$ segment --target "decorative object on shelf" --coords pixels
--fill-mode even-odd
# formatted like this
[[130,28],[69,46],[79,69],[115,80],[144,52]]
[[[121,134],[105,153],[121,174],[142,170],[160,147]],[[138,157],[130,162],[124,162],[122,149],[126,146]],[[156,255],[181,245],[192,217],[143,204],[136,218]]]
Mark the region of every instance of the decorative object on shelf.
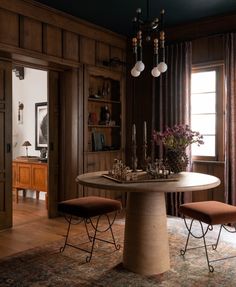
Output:
[[101,107],[100,118],[100,124],[110,125],[109,124],[111,119],[110,114],[110,112],[108,107],[107,105],[103,107]]
[[133,124],[132,129],[132,165],[131,167],[133,171],[136,171],[137,169],[137,165],[138,161],[136,153],[137,148],[136,137],[136,126],[137,125]]
[[48,135],[48,129],[47,110],[47,102],[43,102],[39,103],[36,103],[35,106],[35,149],[38,150],[39,150],[44,147],[47,147]]
[[162,134],[162,132],[158,132],[154,130],[153,135],[153,140],[158,146],[161,142],[163,144],[166,150],[166,162],[167,168],[169,168],[171,172],[177,173],[181,171],[186,170],[187,164],[188,166],[189,161],[188,157],[186,153],[186,148],[190,145],[194,143],[198,145],[203,144],[203,136],[198,132],[192,131],[188,125],[183,125],[179,124],[181,125],[176,125],[172,128],[168,127],[166,129]]
[[23,124],[23,114],[24,104],[20,102],[18,104],[18,124]]
[[[131,71],[131,75],[134,77],[138,77],[145,67],[144,63],[142,61],[142,39],[144,34],[149,42],[153,37],[153,43],[154,49],[153,60],[154,64],[151,73],[153,77],[158,77],[162,73],[164,73],[167,69],[167,65],[165,62],[165,40],[164,23],[163,19],[164,15],[164,10],[161,11],[160,24],[158,18],[152,19],[154,20],[149,20],[149,15],[150,9],[149,0],[147,0],[147,19],[145,20],[141,19],[141,10],[139,7],[136,11],[136,16],[133,20],[134,29],[135,31],[135,35],[132,39],[133,52],[135,59],[135,64]],[[158,63],[159,53],[162,60]]]
[[105,81],[103,82],[102,91],[102,98],[108,99],[110,94],[110,87],[109,82]]
[[94,99],[100,99],[101,97],[101,93],[99,88],[97,92],[98,93],[95,93],[93,88],[89,88],[89,98]]
[[47,157],[47,148],[42,148],[40,151],[40,157],[41,161],[42,159],[46,159]]
[[90,114],[89,112],[88,123],[90,125],[97,125],[98,123],[97,114],[95,112],[91,112]]
[[105,143],[105,138],[104,134],[95,130],[92,133],[92,150],[95,151],[102,151],[104,149]]
[[105,82],[103,82],[101,96],[102,94],[102,98],[106,98],[107,94],[106,91]]
[[28,147],[32,145],[31,144],[29,141],[25,141],[22,145],[23,146],[25,146],[26,150],[26,157],[28,157]]

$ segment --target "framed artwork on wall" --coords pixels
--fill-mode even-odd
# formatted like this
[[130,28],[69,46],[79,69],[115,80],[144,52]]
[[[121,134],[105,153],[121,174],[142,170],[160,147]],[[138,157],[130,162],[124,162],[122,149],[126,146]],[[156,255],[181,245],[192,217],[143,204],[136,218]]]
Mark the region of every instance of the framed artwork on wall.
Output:
[[48,137],[48,133],[47,106],[47,102],[43,102],[39,103],[36,103],[35,106],[35,149],[38,150],[42,149],[43,148],[47,148],[48,144],[47,145]]

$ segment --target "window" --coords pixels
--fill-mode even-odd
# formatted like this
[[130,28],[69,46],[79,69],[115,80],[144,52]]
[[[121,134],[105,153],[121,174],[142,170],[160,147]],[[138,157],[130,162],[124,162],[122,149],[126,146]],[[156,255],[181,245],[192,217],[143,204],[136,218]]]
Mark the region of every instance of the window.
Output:
[[194,68],[192,73],[191,84],[191,126],[192,130],[200,132],[203,136],[204,144],[199,147],[195,144],[192,145],[192,155],[194,159],[219,160],[223,160],[224,124],[224,106],[223,79],[223,65],[214,65],[216,66]]

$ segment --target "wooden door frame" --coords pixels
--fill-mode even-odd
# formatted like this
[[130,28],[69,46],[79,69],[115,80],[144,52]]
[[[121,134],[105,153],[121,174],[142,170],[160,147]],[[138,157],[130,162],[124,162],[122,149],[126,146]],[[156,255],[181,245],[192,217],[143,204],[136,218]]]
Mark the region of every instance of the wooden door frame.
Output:
[[[57,110],[56,112],[51,106],[55,101],[55,98],[58,97],[59,98],[57,86],[54,80],[56,78],[55,74],[58,74],[58,80],[59,78],[59,74],[61,70],[50,69],[50,68],[28,62],[22,61],[16,61],[12,60],[12,67],[15,65],[22,66],[33,69],[40,70],[47,72],[47,88],[48,94],[47,92],[48,113],[49,117],[48,118],[48,137],[49,135],[48,142],[48,191],[53,189],[55,191],[58,185],[56,180],[55,182],[55,176],[59,176],[58,175],[57,171],[54,172],[58,165],[58,153],[55,157],[55,155],[58,151],[58,142],[54,142],[57,138],[57,136],[53,136],[53,141],[51,138],[50,127],[55,124],[55,122],[51,123],[51,119],[56,119]],[[54,194],[54,192],[48,192],[48,217],[54,217],[57,215],[56,210],[56,206],[57,194]],[[53,130],[53,134],[57,135],[58,131],[58,123]],[[13,99],[13,93],[12,95],[12,101]],[[54,141],[53,146],[51,145]],[[53,113],[53,116],[50,115]],[[56,94],[55,92],[56,89]]]
[[[48,95],[47,99],[48,103],[49,123],[49,130],[53,128],[53,139],[50,132],[49,133],[48,146],[48,186],[48,190],[50,190],[50,193],[48,193],[48,217],[51,218],[58,216],[57,210],[57,206],[58,198],[60,198],[59,177],[59,144],[60,138],[58,137],[59,133],[59,110],[61,109],[58,102],[60,97],[61,97],[59,89],[59,83],[61,75],[59,75],[69,69],[76,69],[73,67],[67,67],[67,69],[63,66],[58,65],[51,67],[38,64],[36,60],[34,64],[34,59],[25,61],[24,57],[24,61],[9,59],[7,60],[11,60],[12,66],[16,65],[23,66],[29,68],[43,70],[48,73],[48,79],[47,83]],[[82,116],[80,114],[83,110],[80,104],[79,114],[78,116],[81,120]],[[79,86],[81,87],[81,81],[81,77],[79,77]],[[82,65],[78,65],[79,70],[81,70]],[[81,88],[77,92],[81,93]],[[80,150],[79,153],[81,156],[82,152]],[[79,71],[77,76],[81,75]],[[80,156],[79,162],[82,160]],[[80,122],[79,126],[83,125]],[[81,142],[81,139],[78,141]]]
[[0,181],[2,184],[3,193],[1,194],[2,198],[1,202],[0,219],[0,229],[9,228],[12,224],[12,193],[9,192],[11,188],[12,178],[12,168],[11,164],[12,152],[12,111],[12,72],[11,74],[12,66],[10,59],[0,59],[1,77],[1,96],[0,107],[2,116],[1,123],[3,124],[1,132],[3,137],[1,140],[1,148],[2,164],[0,168]]

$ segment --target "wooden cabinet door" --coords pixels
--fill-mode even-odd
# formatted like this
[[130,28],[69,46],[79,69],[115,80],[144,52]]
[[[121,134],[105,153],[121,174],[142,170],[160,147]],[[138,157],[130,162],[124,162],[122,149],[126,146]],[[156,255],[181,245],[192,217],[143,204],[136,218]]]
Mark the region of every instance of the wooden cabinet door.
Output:
[[18,187],[24,189],[28,189],[30,188],[32,184],[31,183],[31,165],[26,163],[19,163],[21,164],[17,164],[17,173],[18,177],[17,179]]
[[31,169],[32,175],[32,189],[39,191],[43,191],[47,192],[47,165],[45,164],[32,164],[32,171]]
[[12,67],[11,63],[0,61],[0,229],[8,228],[12,226],[12,169],[12,154],[11,150],[12,142]]
[[12,165],[12,185],[14,189],[17,185],[17,164],[13,162]]

